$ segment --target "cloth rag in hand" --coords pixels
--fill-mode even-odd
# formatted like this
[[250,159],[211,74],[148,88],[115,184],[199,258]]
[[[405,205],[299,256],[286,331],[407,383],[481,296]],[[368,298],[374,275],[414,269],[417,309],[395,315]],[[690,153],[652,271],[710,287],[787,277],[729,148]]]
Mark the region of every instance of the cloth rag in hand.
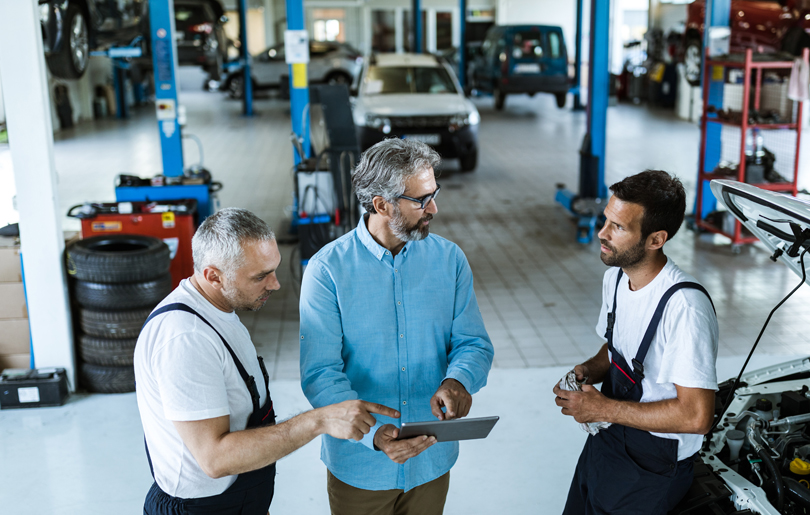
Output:
[[[586,377],[581,381],[577,380],[575,371],[571,370],[560,380],[559,385],[560,388],[567,391],[582,391],[582,385],[585,384],[588,378]],[[605,422],[592,422],[590,423],[580,423],[582,430],[592,435],[596,435],[600,429],[607,429],[612,424]]]

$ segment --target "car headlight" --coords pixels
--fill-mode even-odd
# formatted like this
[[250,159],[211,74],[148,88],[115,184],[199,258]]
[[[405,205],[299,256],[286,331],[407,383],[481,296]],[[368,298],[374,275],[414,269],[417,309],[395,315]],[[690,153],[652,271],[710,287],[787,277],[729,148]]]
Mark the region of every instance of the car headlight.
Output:
[[383,133],[387,134],[391,132],[391,127],[389,118],[374,114],[370,113],[366,115],[365,124],[368,128],[380,129]]
[[47,24],[48,20],[50,16],[50,5],[46,3],[39,5],[39,14],[40,20],[42,24]]
[[465,113],[461,113],[453,116],[450,120],[450,127],[449,127],[451,131],[457,130],[464,127],[472,125],[476,125],[480,123],[480,114],[476,111]]

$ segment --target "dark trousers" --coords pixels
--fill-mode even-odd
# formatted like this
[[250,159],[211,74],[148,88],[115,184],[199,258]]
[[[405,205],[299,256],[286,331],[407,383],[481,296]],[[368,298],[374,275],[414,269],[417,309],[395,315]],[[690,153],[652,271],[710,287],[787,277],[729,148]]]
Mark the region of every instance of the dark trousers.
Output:
[[614,424],[606,430],[601,430],[596,436],[589,436],[579,459],[563,515],[664,515],[676,505],[690,488],[693,478],[693,458],[677,461],[678,441],[654,436],[647,432]]

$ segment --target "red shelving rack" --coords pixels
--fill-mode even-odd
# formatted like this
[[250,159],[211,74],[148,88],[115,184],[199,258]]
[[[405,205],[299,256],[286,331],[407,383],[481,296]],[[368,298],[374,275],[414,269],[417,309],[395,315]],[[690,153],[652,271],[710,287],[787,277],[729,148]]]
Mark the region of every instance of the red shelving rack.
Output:
[[[802,130],[802,102],[795,102],[788,114],[789,120],[782,123],[749,123],[749,117],[752,108],[758,112],[762,111],[763,75],[768,71],[781,71],[781,76],[788,77],[794,62],[754,59],[753,50],[748,49],[741,60],[736,60],[731,56],[718,60],[706,59],[703,72],[706,78],[708,73],[722,73],[727,82],[730,70],[741,70],[743,74],[742,90],[739,121],[719,118],[715,115],[723,106],[711,106],[708,101],[710,80],[703,80],[703,112],[701,118],[701,136],[696,217],[696,225],[702,229],[729,237],[733,246],[759,241],[754,236],[743,234],[741,223],[735,219],[733,231],[727,231],[702,218],[703,190],[707,181],[714,179],[729,179],[745,182],[746,172],[746,135],[754,128],[765,134],[774,134],[778,132],[784,135],[780,153],[783,158],[792,154],[793,159],[792,166],[781,165],[781,172],[791,171],[791,178],[786,182],[764,182],[751,184],[763,189],[796,195],[798,191],[799,154]],[[736,163],[737,175],[722,175],[704,169],[707,150],[707,128],[710,124],[719,124],[724,128],[730,128],[732,133],[728,139],[721,131],[721,163],[723,154],[734,154],[733,131],[739,130],[739,146]],[[803,51],[803,60],[808,61],[808,48]]]

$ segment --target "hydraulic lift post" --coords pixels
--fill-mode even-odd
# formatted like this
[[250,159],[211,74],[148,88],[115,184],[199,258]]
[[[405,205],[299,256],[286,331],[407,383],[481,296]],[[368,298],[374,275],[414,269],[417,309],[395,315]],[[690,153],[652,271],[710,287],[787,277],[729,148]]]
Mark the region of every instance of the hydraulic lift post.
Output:
[[572,110],[577,111],[585,110],[581,100],[581,78],[582,56],[582,35],[583,13],[583,4],[584,0],[577,0],[576,21],[575,64],[574,82],[570,90],[574,97],[574,101]]
[[[308,74],[307,68],[309,59],[308,52],[308,37],[306,33],[303,0],[286,0],[287,22],[287,31],[285,35],[286,60],[289,65],[290,95],[290,102],[292,130],[300,145],[294,145],[294,161],[296,165],[310,156],[310,124]],[[302,38],[306,48],[306,59],[298,60],[293,58],[291,50],[291,43],[302,43]]]
[[[706,4],[701,64],[701,92],[705,81],[709,81],[708,103],[719,107],[723,106],[724,86],[724,74],[720,74],[716,81],[712,70],[703,70],[709,45],[712,28],[720,27],[728,29],[730,24],[731,0],[712,0]],[[712,170],[719,164],[721,156],[721,142],[722,126],[718,124],[707,124],[706,131],[706,150],[703,165],[704,170]],[[717,202],[710,187],[710,181],[701,181],[699,179],[695,182],[702,193],[702,213],[697,213],[697,199],[695,203],[694,214],[696,221],[704,219],[709,213],[716,210]]]
[[591,243],[603,211],[603,207],[608,195],[605,179],[606,126],[610,75],[608,68],[609,51],[610,0],[591,0],[591,30],[589,46],[589,78],[587,111],[588,123],[588,131],[584,137],[580,153],[579,195],[575,194],[560,185],[554,199],[578,218],[577,239],[580,243]]
[[467,66],[466,47],[466,29],[467,7],[467,0],[459,0],[460,22],[460,34],[459,53],[458,76],[459,82],[462,88],[462,92],[466,90],[466,70]]
[[247,30],[247,0],[238,0],[238,6],[240,29],[239,37],[240,39],[240,57],[242,62],[243,92],[243,114],[246,116],[253,116],[253,89],[251,69],[250,54],[248,49]]
[[421,0],[412,0],[412,6],[413,28],[412,34],[414,39],[412,48],[414,53],[420,53],[423,51],[422,44],[422,36],[423,32],[421,10]]

